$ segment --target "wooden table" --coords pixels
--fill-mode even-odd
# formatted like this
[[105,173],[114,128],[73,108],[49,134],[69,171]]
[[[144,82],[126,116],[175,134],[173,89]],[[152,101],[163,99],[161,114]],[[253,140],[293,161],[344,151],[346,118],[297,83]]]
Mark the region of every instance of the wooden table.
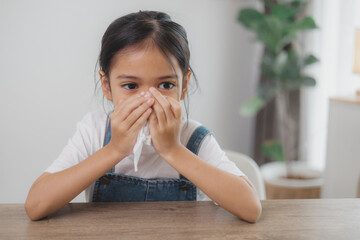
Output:
[[68,204],[58,212],[40,221],[31,221],[27,216],[22,204],[0,204],[0,239],[182,239],[295,239],[322,239],[331,240],[360,239],[360,199],[315,199],[313,200],[270,200],[262,201],[263,209],[262,215],[257,223],[251,224],[241,220],[211,202],[158,202],[124,203],[78,203]]

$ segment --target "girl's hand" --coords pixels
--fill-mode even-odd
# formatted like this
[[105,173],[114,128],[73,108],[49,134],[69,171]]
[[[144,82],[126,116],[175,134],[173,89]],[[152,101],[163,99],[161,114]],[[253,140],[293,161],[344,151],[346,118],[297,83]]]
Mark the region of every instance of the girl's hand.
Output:
[[154,88],[150,88],[150,92],[151,92],[155,100],[153,107],[154,111],[151,115],[149,119],[150,132],[152,139],[152,143],[155,149],[161,157],[162,156],[166,161],[166,155],[167,155],[177,149],[177,148],[182,146],[180,142],[181,113],[181,107],[180,103],[176,100],[170,97],[166,98],[160,92]]
[[133,149],[137,139],[138,133],[141,128],[149,117],[152,111],[151,107],[154,103],[154,99],[150,97],[144,97],[140,95],[134,95],[125,100],[120,99],[119,104],[115,105],[115,109],[110,116],[111,120],[111,139],[108,145],[114,150],[122,156],[126,156],[130,155]]

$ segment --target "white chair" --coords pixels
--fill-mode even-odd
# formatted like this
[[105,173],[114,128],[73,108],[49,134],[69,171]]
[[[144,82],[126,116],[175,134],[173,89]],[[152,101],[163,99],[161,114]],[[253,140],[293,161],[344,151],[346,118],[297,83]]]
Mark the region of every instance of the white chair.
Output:
[[264,182],[258,165],[257,164],[254,160],[247,156],[238,152],[233,151],[229,150],[225,150],[226,155],[228,156],[229,160],[233,161],[237,166],[249,179],[254,186],[257,192],[260,199],[261,200],[265,200],[266,198]]

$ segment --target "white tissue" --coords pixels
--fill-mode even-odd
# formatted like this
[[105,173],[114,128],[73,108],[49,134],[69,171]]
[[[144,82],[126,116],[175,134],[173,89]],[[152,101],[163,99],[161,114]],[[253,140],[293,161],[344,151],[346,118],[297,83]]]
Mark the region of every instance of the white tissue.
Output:
[[135,144],[133,151],[134,157],[134,169],[136,173],[138,170],[138,164],[139,160],[142,150],[143,144],[151,145],[151,137],[148,124],[150,123],[146,122],[140,130],[138,134],[137,141]]

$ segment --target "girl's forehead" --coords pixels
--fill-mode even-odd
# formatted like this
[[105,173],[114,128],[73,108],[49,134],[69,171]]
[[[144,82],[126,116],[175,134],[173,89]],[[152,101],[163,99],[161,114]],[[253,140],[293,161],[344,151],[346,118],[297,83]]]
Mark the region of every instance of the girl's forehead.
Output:
[[156,74],[164,72],[176,74],[181,73],[181,69],[175,57],[170,54],[167,56],[156,46],[153,44],[149,45],[135,46],[130,46],[120,51],[114,55],[111,66],[110,71],[136,71],[140,73],[142,71]]

